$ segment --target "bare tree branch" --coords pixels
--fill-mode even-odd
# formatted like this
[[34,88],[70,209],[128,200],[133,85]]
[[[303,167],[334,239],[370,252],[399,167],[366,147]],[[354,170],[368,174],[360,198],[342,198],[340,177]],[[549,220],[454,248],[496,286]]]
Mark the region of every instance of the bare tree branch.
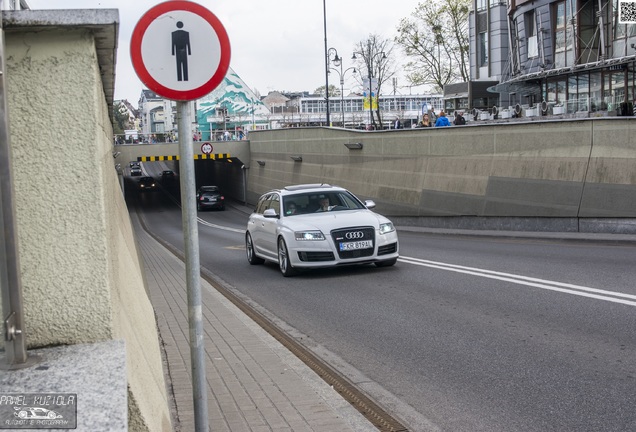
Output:
[[[365,71],[368,77],[377,78],[377,96],[381,94],[383,84],[391,80],[396,74],[396,64],[393,51],[394,47],[393,41],[389,39],[384,39],[375,34],[370,34],[367,39],[359,42],[354,48],[354,52],[358,61],[358,70]],[[376,117],[381,128],[382,122],[381,114],[379,104],[374,116],[371,116],[371,121],[374,127],[377,128]],[[364,72],[361,72],[359,80],[363,78]]]
[[469,57],[468,16],[470,5],[470,0],[433,0],[419,4],[410,17],[402,20],[399,25],[396,43],[402,47],[410,61],[407,65],[408,78],[412,85],[430,85],[437,91],[441,91],[444,85],[454,82],[469,80]]

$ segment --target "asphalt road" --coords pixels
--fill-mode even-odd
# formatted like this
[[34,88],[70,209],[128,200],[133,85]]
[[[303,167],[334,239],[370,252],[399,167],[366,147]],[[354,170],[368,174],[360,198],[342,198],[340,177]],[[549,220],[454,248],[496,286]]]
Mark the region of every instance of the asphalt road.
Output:
[[[636,246],[618,244],[464,237],[400,231],[401,257],[397,265],[386,269],[367,266],[310,271],[293,278],[283,278],[275,265],[250,266],[246,260],[242,241],[247,215],[228,206],[228,210],[199,213],[200,263],[246,297],[282,327],[312,349],[416,431],[435,430],[458,431],[636,431],[636,265]],[[153,231],[177,247],[182,247],[181,211],[174,200],[159,192],[140,195],[130,192],[126,194],[130,206],[136,205]]]

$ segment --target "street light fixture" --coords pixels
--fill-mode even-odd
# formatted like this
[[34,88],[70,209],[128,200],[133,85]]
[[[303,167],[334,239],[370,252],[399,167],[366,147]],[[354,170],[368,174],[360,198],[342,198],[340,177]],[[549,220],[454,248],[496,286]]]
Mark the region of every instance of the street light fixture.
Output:
[[[329,48],[327,51],[326,44],[326,36],[325,38],[326,60],[326,85],[325,90],[326,110],[326,114],[327,126],[330,126],[330,117],[329,94],[329,74],[330,64],[332,63],[336,66],[340,66],[342,63],[342,58],[338,56],[337,50],[334,48]],[[325,32],[326,30],[326,23],[325,25]]]
[[[384,51],[376,53],[373,55],[371,55],[371,45],[369,42],[368,47],[368,59],[363,52],[354,52],[351,60],[357,60],[356,54],[362,55],[363,59],[367,60],[368,77],[369,87],[369,126],[371,127],[374,121],[372,112],[373,104],[372,84],[373,72],[372,73],[373,60],[377,57],[381,55],[380,62],[387,59],[386,55]],[[378,97],[378,104],[379,102],[379,95]]]
[[340,70],[333,68],[329,69],[333,70],[338,73],[340,79],[341,95],[341,101],[342,123],[342,127],[345,127],[344,98],[344,79],[347,72],[351,69],[354,76],[357,72],[356,67],[349,67],[343,71],[343,66],[340,60],[337,65],[335,61],[333,65],[340,66]]

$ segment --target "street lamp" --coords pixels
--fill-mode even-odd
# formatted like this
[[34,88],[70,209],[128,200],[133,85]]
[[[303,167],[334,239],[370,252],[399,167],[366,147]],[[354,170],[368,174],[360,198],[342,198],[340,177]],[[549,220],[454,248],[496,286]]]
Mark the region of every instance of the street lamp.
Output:
[[[356,54],[362,55],[363,59],[367,60],[368,75],[369,89],[369,125],[371,126],[373,122],[373,118],[372,109],[373,105],[372,82],[373,74],[372,69],[373,61],[376,57],[381,56],[380,61],[384,60],[387,58],[384,51],[371,55],[371,45],[369,41],[368,48],[368,58],[365,58],[365,54],[362,52],[354,52],[351,60],[357,60]],[[378,100],[379,102],[379,95]]]
[[355,67],[350,67],[343,71],[343,67],[342,62],[339,62],[340,70],[333,68],[329,68],[339,74],[341,90],[341,102],[342,122],[342,126],[345,127],[345,123],[344,102],[344,78],[347,72],[351,69],[353,74],[356,74],[357,72]]
[[[326,83],[325,92],[326,108],[326,112],[327,126],[330,126],[330,118],[329,95],[329,79],[328,81],[330,65],[332,63],[336,66],[341,66],[342,62],[342,58],[338,56],[337,50],[334,48],[329,48],[326,52]],[[326,44],[326,37],[325,42]]]
[[325,81],[326,83],[325,88],[326,112],[326,116],[327,126],[329,126],[330,122],[329,97],[328,93],[329,83],[329,54],[327,42],[327,35],[326,12],[326,0],[323,0],[323,14],[324,36],[325,64]]

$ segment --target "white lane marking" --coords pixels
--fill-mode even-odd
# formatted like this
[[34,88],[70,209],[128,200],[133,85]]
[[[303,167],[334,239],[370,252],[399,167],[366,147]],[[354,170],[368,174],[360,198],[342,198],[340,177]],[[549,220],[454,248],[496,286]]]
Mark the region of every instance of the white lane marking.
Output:
[[[239,233],[243,233],[246,231],[241,229],[231,228],[227,227],[210,223],[204,220],[197,216],[197,221],[201,224],[214,228],[227,231]],[[171,200],[172,201],[180,208],[178,209],[182,209],[181,204],[181,202],[180,202],[174,198],[171,194],[167,193],[167,194]]]
[[198,217],[197,218],[198,222],[203,225],[222,230],[239,233],[243,233],[246,231],[240,229],[223,226],[211,223],[204,220]]
[[451,264],[408,257],[400,257],[398,261],[415,265],[423,266],[494,279],[560,292],[612,302],[623,304],[631,306],[636,306],[636,301],[625,300],[627,299],[636,300],[636,295],[621,293],[577,285],[558,282],[506,273]]

